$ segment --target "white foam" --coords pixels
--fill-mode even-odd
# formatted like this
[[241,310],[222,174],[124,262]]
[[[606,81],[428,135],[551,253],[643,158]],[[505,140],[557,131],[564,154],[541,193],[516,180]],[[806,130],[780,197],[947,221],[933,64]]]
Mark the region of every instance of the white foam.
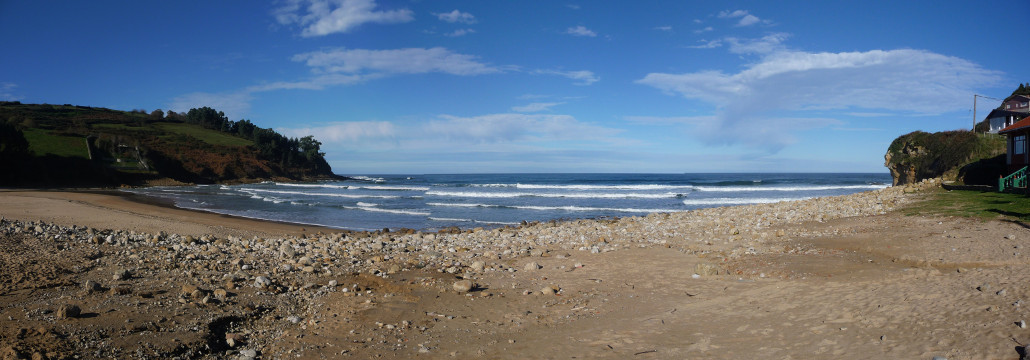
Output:
[[378,205],[379,204],[372,203],[358,202],[357,205],[363,207],[374,207]]
[[669,198],[674,198],[681,195],[672,193],[656,194],[632,193],[540,193],[518,192],[489,192],[435,191],[427,191],[426,195],[454,197],[479,198],[505,198],[528,197],[559,198],[575,198],[590,199],[594,198],[603,199],[619,199],[642,198],[650,199]]
[[508,205],[480,204],[472,203],[426,203],[430,206],[451,207],[470,207],[499,208],[511,208],[525,210],[550,211],[559,211],[582,212],[592,211],[597,212],[616,212],[639,213],[678,212],[689,211],[684,209],[651,209],[629,208],[614,208],[592,207],[570,206],[540,206]]
[[522,184],[520,183],[515,186],[520,189],[556,189],[579,190],[666,190],[689,189],[693,189],[695,186],[687,185],[669,185],[651,184],[629,185],[550,185],[528,184]]
[[365,176],[352,176],[351,178],[355,179],[356,180],[367,181],[379,183],[387,181],[383,178],[376,178]]
[[683,204],[688,205],[737,205],[760,204],[775,203],[787,201],[796,201],[809,199],[813,197],[787,197],[783,198],[719,198],[697,199],[689,199],[683,200]]
[[386,209],[374,207],[363,207],[341,206],[341,208],[353,210],[360,210],[374,212],[378,212],[396,214],[406,215],[421,216],[427,216],[431,214],[429,212],[409,210]]
[[765,191],[779,191],[783,192],[802,191],[816,191],[839,190],[873,190],[882,189],[888,187],[887,185],[831,185],[823,186],[813,185],[811,186],[727,186],[723,187],[711,186],[698,186],[694,188],[698,191],[707,192],[724,192]]
[[428,191],[430,187],[412,186],[406,186],[372,185],[367,186],[365,185],[357,185],[355,186],[351,186],[351,188],[356,189],[378,190],[395,191]]
[[355,199],[366,198],[389,199],[399,198],[399,196],[391,195],[373,195],[351,194],[325,193],[304,192],[300,191],[276,190],[252,189],[241,189],[241,191],[251,193],[255,192],[279,194],[304,195],[317,196],[337,197]]
[[344,185],[322,184],[311,184],[289,183],[278,183],[278,182],[274,184],[278,186],[295,187],[322,188],[326,188],[347,189],[351,186]]

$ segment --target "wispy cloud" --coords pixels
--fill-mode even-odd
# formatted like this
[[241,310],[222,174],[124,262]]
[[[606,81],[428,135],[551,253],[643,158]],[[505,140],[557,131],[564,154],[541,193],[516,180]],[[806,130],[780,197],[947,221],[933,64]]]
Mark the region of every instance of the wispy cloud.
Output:
[[546,70],[536,70],[531,73],[537,74],[554,75],[561,76],[578,81],[574,85],[590,85],[596,82],[600,81],[600,77],[595,74],[591,71],[586,70],[572,71]]
[[475,75],[501,72],[498,68],[479,62],[475,56],[456,53],[440,47],[433,48],[412,48],[388,50],[348,49],[335,49],[298,54],[293,57],[294,61],[303,62],[317,73],[344,73],[348,74],[377,73],[415,74],[436,72],[457,75]]
[[17,84],[9,82],[0,83],[0,100],[9,101],[17,101],[22,99],[25,97],[15,94],[15,90],[18,86]]
[[722,46],[722,40],[705,40],[703,39],[698,41],[702,43],[699,45],[687,46],[688,48],[703,49],[717,48]]
[[356,149],[371,147],[387,147],[403,151],[429,150],[440,151],[460,145],[467,149],[482,145],[505,144],[512,146],[528,147],[552,142],[575,141],[603,143],[607,144],[623,142],[616,137],[622,130],[579,121],[570,115],[556,115],[503,113],[468,117],[441,115],[418,124],[405,125],[384,121],[341,122],[320,126],[310,126],[276,129],[286,135],[296,137],[311,135],[328,146]]
[[477,32],[473,29],[469,28],[467,29],[458,29],[452,32],[444,34],[445,36],[452,37],[458,37]]
[[412,11],[407,9],[387,10],[376,10],[377,6],[374,0],[289,0],[285,5],[275,10],[274,14],[279,23],[285,25],[298,25],[303,28],[301,35],[305,37],[323,36],[335,33],[346,33],[363,24],[370,23],[390,24],[408,22],[414,20]]
[[703,28],[695,30],[694,31],[695,34],[700,34],[708,32],[714,31],[714,28],[710,26],[708,26]]
[[393,123],[384,121],[354,121],[350,122],[338,122],[322,126],[291,128],[280,128],[276,130],[290,137],[302,137],[310,135],[315,135],[317,139],[323,142],[330,143],[365,141],[382,141],[392,139],[400,135],[398,129]]
[[[858,110],[891,111],[902,114],[936,114],[965,109],[965,98],[976,88],[1000,83],[1000,74],[963,59],[921,50],[874,50],[863,52],[817,53],[787,50],[781,46],[784,36],[772,36],[756,40],[737,40],[731,43],[731,52],[760,55],[760,60],[737,73],[729,74],[719,71],[701,71],[681,74],[651,73],[636,82],[687,98],[707,102],[718,107],[717,119],[710,128],[699,127],[705,138],[727,143],[748,143],[775,149],[792,142],[791,131],[828,125],[827,121],[801,117],[771,118],[766,115],[779,111],[844,110],[851,112]],[[768,134],[751,139],[745,138],[754,134]]]
[[671,32],[673,31],[673,27],[671,26],[657,26],[652,29],[666,32]]
[[450,23],[459,23],[472,24],[476,22],[475,18],[472,14],[463,12],[456,9],[452,11],[447,13],[434,13],[440,20]]
[[565,33],[571,35],[577,36],[596,37],[597,33],[581,25],[574,27],[569,27]]
[[720,18],[728,19],[739,18],[739,19],[736,25],[741,27],[753,25],[763,21],[759,18],[751,14],[745,10],[736,10],[731,12],[729,11],[722,11],[717,15],[719,19]]
[[559,105],[564,104],[564,102],[535,102],[523,106],[519,106],[511,107],[512,111],[524,113],[540,112],[545,111],[550,111],[552,107]]

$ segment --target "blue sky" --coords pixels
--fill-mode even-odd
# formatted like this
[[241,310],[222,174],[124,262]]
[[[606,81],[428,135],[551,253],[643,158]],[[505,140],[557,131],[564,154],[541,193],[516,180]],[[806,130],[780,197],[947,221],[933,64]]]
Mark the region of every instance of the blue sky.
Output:
[[[205,105],[224,111],[233,120],[246,119],[294,137],[315,135],[337,173],[632,172],[884,172],[883,155],[893,138],[915,130],[934,131],[970,128],[974,93],[1003,99],[1020,83],[1030,82],[1029,51],[1023,39],[1030,1],[841,2],[563,1],[408,1],[364,0],[215,1],[0,1],[0,34],[4,34],[4,55],[0,57],[0,99],[31,103],[72,104],[127,109],[184,111]],[[998,102],[980,99],[977,113],[981,119]]]

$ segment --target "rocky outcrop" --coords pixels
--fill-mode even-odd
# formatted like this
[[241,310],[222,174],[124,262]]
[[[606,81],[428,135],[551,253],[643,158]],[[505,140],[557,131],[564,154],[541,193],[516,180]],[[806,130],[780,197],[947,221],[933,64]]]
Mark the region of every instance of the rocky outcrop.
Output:
[[944,180],[964,182],[968,184],[980,183],[988,179],[996,179],[996,173],[986,174],[982,172],[993,169],[995,167],[967,166],[972,163],[980,163],[982,159],[994,158],[1005,152],[1005,140],[1002,136],[987,134],[977,134],[967,131],[952,131],[932,133],[917,131],[899,137],[893,141],[885,155],[885,165],[891,173],[894,186],[915,183],[925,179],[940,178]]

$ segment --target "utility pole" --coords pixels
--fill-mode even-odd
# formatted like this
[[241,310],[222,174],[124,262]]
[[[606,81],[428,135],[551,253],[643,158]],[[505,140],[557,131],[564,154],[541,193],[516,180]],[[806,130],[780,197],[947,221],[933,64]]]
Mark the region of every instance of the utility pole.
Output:
[[1004,101],[1004,100],[986,96],[979,95],[974,93],[974,98],[973,119],[973,126],[971,131],[975,133],[975,128],[977,121],[977,97],[982,98],[996,100],[1000,101]]

